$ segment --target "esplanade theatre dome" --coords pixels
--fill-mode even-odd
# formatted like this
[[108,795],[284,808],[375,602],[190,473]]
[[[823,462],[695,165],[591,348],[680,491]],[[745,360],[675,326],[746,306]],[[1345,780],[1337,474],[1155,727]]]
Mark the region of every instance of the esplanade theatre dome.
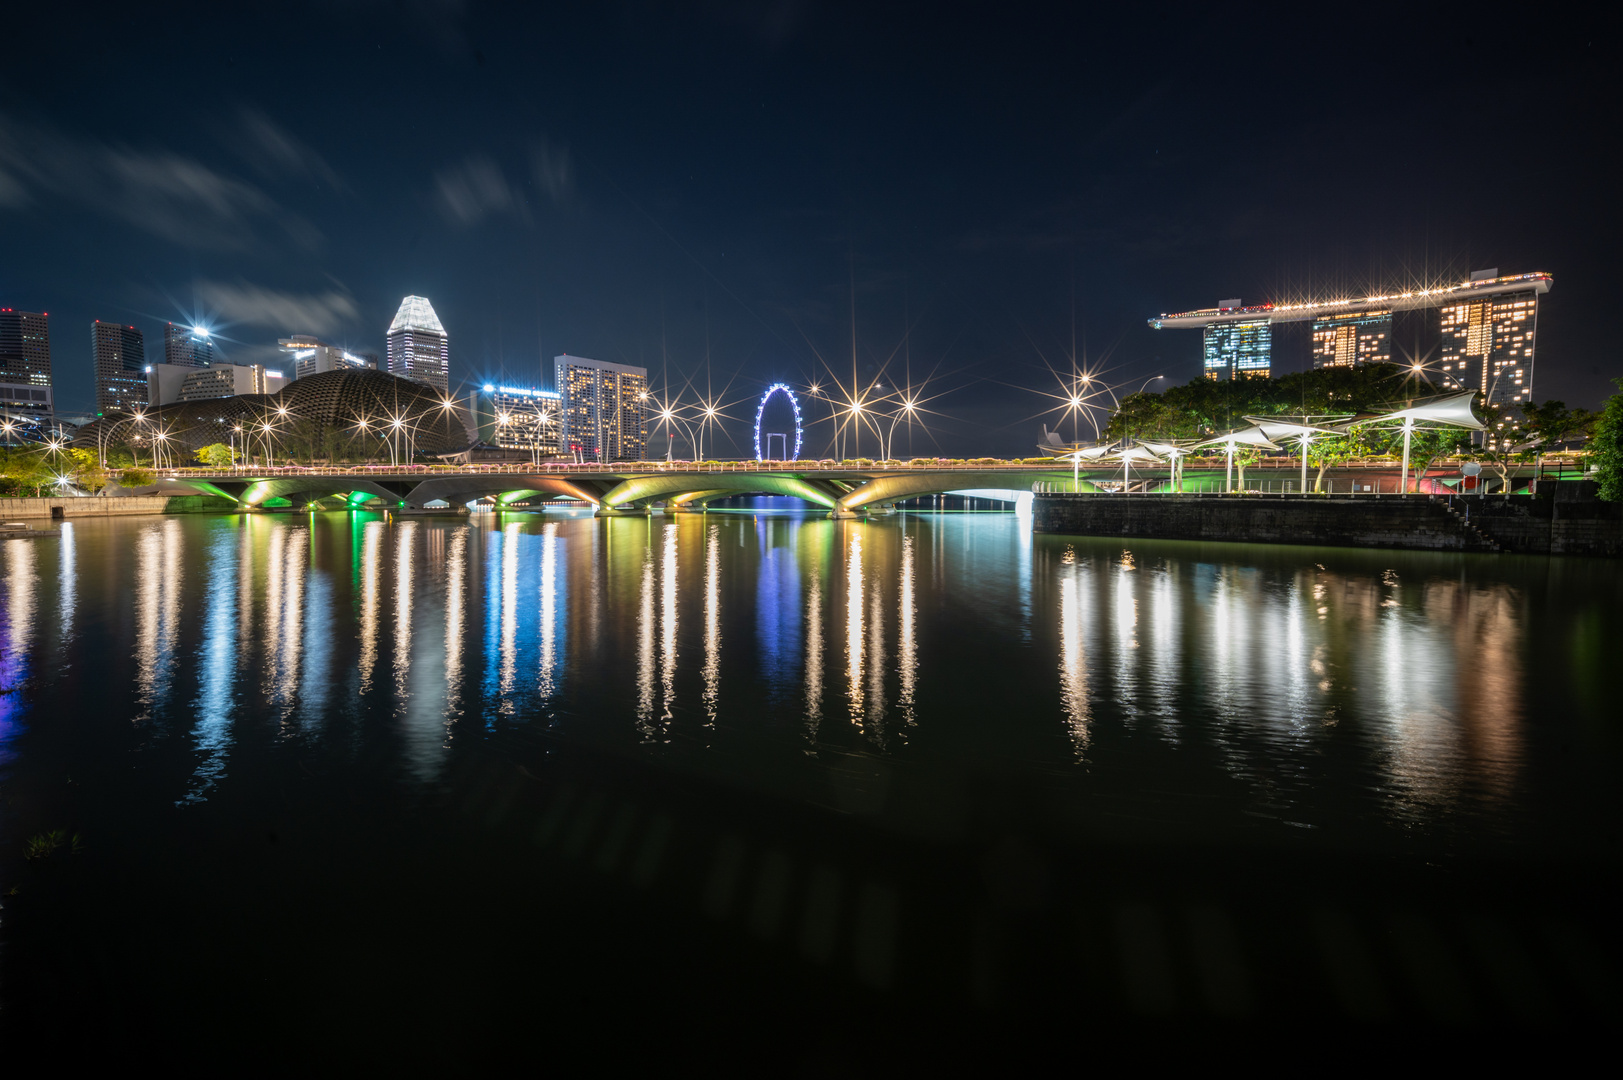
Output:
[[128,444],[131,439],[157,429],[188,450],[232,441],[235,426],[257,430],[264,424],[271,424],[276,452],[302,456],[326,456],[331,451],[353,456],[379,444],[375,433],[396,419],[413,430],[413,443],[418,453],[433,454],[462,450],[469,444],[464,407],[447,407],[448,398],[433,387],[371,369],[322,372],[292,382],[275,394],[242,395],[146,408],[139,422],[133,415],[107,415],[80,429],[72,445],[85,448]]

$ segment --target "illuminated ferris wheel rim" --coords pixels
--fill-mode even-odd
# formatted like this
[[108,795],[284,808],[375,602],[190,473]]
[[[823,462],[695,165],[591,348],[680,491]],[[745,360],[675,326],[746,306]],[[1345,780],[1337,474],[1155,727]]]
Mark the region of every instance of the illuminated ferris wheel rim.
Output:
[[793,409],[795,420],[795,440],[794,449],[788,460],[798,460],[803,438],[801,412],[797,398],[793,391],[787,384],[775,383],[768,387],[759,402],[754,427],[754,441],[755,459],[759,461],[764,460],[761,445],[761,427],[765,407],[773,394],[781,391],[788,399]]

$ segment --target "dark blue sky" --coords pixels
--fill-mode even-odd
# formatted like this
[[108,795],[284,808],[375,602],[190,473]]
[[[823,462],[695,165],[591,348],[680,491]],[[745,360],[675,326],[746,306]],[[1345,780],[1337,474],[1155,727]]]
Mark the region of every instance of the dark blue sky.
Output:
[[197,316],[218,327],[234,360],[274,362],[275,338],[303,331],[376,352],[403,294],[428,295],[453,338],[452,381],[539,378],[542,358],[563,351],[666,370],[672,383],[725,388],[740,450],[759,390],[774,378],[803,383],[824,366],[851,380],[853,285],[858,375],[871,378],[907,341],[914,381],[935,370],[933,436],[915,436],[915,450],[1018,453],[1034,440],[1050,372],[1069,365],[1073,300],[1079,344],[1130,389],[1159,372],[1181,382],[1197,374],[1199,333],[1147,330],[1145,317],[1217,302],[1348,293],[1462,276],[1478,267],[1556,275],[1540,315],[1537,396],[1594,406],[1623,368],[1612,332],[1618,72],[1597,27],[1553,9],[1480,7],[1433,18],[1402,8],[1268,19],[1266,9],[1121,10],[773,3],[602,3],[541,11],[471,3],[348,3],[223,6],[41,6],[9,17],[0,85],[0,305],[50,312],[59,403],[90,404],[90,320],[130,321],[160,348],[163,321]]

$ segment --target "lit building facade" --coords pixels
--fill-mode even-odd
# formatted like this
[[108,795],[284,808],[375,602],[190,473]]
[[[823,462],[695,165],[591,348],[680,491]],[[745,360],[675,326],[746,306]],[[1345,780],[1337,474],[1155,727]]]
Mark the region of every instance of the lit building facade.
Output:
[[449,338],[430,302],[424,297],[406,296],[387,334],[388,373],[434,387],[444,393],[449,388]]
[[281,350],[288,355],[288,362],[293,370],[292,379],[298,379],[325,372],[339,370],[376,369],[377,357],[373,354],[354,354],[340,347],[327,344],[312,336],[295,335],[288,338],[280,339],[278,343]]
[[1436,367],[1444,388],[1476,388],[1496,404],[1531,401],[1533,379],[1538,297],[1554,286],[1551,274],[1540,272],[1502,276],[1494,269],[1472,273],[1466,282],[1355,298],[1243,306],[1235,299],[1214,307],[1154,317],[1146,321],[1152,329],[1199,328],[1203,330],[1202,371],[1210,378],[1269,373],[1272,342],[1268,327],[1283,323],[1312,321],[1314,367],[1390,361],[1393,318],[1396,312],[1426,312],[1440,331],[1441,347]]
[[47,313],[34,313],[0,308],[0,407],[8,409],[25,409],[49,412],[53,407],[52,373]]
[[165,365],[191,367],[205,367],[214,362],[214,349],[212,340],[207,330],[199,327],[183,327],[170,323],[165,325],[164,360]]
[[1513,405],[1532,401],[1538,298],[1538,291],[1529,289],[1448,304],[1439,309],[1441,336],[1438,364],[1446,387],[1477,389],[1492,404]]
[[135,327],[95,320],[92,327],[95,371],[96,407],[98,414],[129,413],[145,405],[148,395],[143,333]]
[[1219,380],[1243,377],[1268,377],[1270,373],[1272,331],[1267,319],[1216,323],[1206,326],[1203,333],[1203,371],[1206,377]]
[[561,454],[562,399],[557,392],[527,387],[487,384],[475,397],[473,411],[480,441],[505,449],[529,451],[540,457],[555,457]]
[[1387,310],[1356,313],[1338,313],[1315,319],[1312,324],[1312,362],[1315,369],[1327,367],[1349,367],[1370,363],[1386,363],[1391,359],[1392,312]]
[[153,364],[146,367],[147,389],[147,403],[151,406],[233,397],[248,394],[266,394],[278,392],[288,382],[280,371],[269,370],[259,365],[214,364],[201,369],[186,365]]
[[640,461],[646,457],[647,439],[646,411],[648,386],[647,369],[567,355],[555,356],[555,382],[560,400],[562,423],[559,435],[563,450],[588,461]]

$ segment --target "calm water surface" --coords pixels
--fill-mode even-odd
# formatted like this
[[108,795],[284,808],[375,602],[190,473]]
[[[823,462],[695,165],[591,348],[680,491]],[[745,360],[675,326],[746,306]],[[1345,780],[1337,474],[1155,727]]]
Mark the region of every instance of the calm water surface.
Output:
[[[203,897],[344,896],[345,911],[397,907],[407,863],[425,878],[455,878],[478,850],[557,884],[546,858],[597,860],[601,878],[725,924],[730,904],[764,941],[815,915],[817,890],[835,881],[833,926],[906,926],[908,881],[934,896],[988,893],[990,910],[1063,907],[1066,851],[1156,852],[1165,846],[1440,866],[1459,859],[1612,865],[1619,814],[1607,792],[1619,760],[1614,685],[1623,637],[1623,576],[1611,562],[1039,536],[1016,515],[907,515],[854,523],[771,512],[602,520],[559,514],[391,521],[364,514],[163,517],[65,524],[61,538],[0,546],[0,888],[17,887],[3,929],[20,953],[0,992],[15,1000],[32,979],[28,896],[69,890],[21,855],[24,839],[54,827],[81,832],[86,854],[55,859],[86,894]],[[244,929],[217,913],[176,919],[221,934],[220,978],[241,967]],[[908,871],[872,844],[910,858],[942,852],[946,869]],[[135,929],[77,928],[115,952]],[[993,867],[949,886],[955,864]],[[107,994],[128,992],[127,974],[105,974]],[[583,870],[574,891],[607,888]],[[889,986],[896,959],[867,980]]]

